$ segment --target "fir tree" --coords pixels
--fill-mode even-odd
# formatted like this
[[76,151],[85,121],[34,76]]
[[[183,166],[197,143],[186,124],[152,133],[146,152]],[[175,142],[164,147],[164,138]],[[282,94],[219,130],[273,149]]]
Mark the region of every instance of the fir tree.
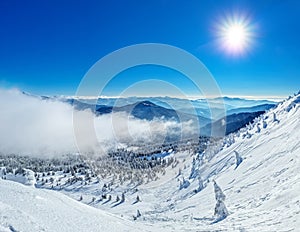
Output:
[[234,150],[236,161],[236,167],[234,168],[236,168],[242,163],[243,159],[236,150],[235,152]]
[[228,212],[226,207],[224,203],[226,197],[225,196],[225,195],[215,181],[213,181],[214,184],[215,198],[217,202],[216,203],[214,214],[214,217],[215,215],[217,221],[223,220],[224,219],[228,216]]

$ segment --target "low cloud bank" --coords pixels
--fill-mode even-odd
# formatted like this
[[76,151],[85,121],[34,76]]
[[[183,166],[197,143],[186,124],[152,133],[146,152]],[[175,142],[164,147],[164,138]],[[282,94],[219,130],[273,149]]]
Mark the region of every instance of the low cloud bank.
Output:
[[[78,141],[85,145],[86,150],[79,149],[82,152],[90,152],[102,154],[97,150],[100,145],[103,152],[121,145],[126,146],[129,144],[138,144],[147,145],[147,143],[157,143],[161,142],[167,137],[190,137],[196,133],[192,122],[187,122],[179,123],[172,121],[164,121],[157,119],[151,121],[141,120],[121,112],[95,117],[91,110],[73,112],[72,105],[55,100],[43,100],[39,98],[26,95],[15,89],[6,90],[0,88],[0,105],[1,109],[0,120],[0,154],[10,154],[27,155],[39,157],[57,157],[68,154],[73,154],[78,153]],[[73,119],[73,113],[79,115],[80,123],[84,124],[93,117],[94,128],[96,135],[96,140],[91,139],[91,134],[87,131],[83,131],[80,136],[74,134]]]

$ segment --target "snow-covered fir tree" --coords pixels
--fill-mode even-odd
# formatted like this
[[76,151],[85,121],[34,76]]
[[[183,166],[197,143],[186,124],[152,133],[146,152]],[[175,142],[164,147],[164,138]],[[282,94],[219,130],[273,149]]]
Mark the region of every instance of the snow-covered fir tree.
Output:
[[276,116],[276,114],[277,113],[273,112],[273,122],[275,122],[279,123],[279,121]]
[[217,184],[215,181],[213,181],[215,194],[216,204],[215,208],[214,215],[215,216],[217,221],[225,219],[228,215],[228,211],[224,203],[226,197],[222,190],[221,189]]
[[236,168],[242,163],[243,159],[236,150],[235,152],[234,150],[236,161]]
[[204,189],[204,184],[202,179],[199,175],[198,180],[198,187],[196,191],[199,192],[203,189]]

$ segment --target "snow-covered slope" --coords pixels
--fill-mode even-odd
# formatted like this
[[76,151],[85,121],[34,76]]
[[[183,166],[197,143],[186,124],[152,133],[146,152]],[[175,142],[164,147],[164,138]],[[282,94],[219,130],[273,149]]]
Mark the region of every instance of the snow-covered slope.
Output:
[[[299,231],[300,223],[300,94],[281,103],[275,108],[255,119],[254,123],[212,145],[202,154],[193,154],[188,151],[171,154],[179,161],[176,168],[168,167],[166,171],[158,180],[137,186],[138,190],[117,184],[108,193],[113,198],[109,201],[98,201],[101,194],[99,183],[88,185],[84,188],[73,186],[61,191],[73,198],[78,200],[79,196],[83,195],[83,200],[78,202],[69,198],[61,193],[26,186],[8,181],[0,180],[0,230],[41,231],[70,231],[76,229],[76,231],[232,231]],[[227,208],[229,215],[222,220],[215,220],[214,213],[216,203],[213,180],[216,182],[226,196],[224,203]],[[124,192],[126,196],[124,202],[116,204],[115,198]],[[137,209],[141,215],[133,222],[133,216],[138,215]],[[240,158],[238,166],[236,157]],[[140,200],[136,202],[137,194]]]
[[[168,216],[178,218],[193,217],[195,222],[191,223],[187,226],[177,227],[178,229],[197,228],[204,231],[221,229],[225,230],[266,231],[297,231],[300,226],[300,132],[300,96],[298,95],[282,103],[277,107],[256,120],[254,124],[236,134],[224,139],[224,146],[221,151],[216,154],[212,151],[204,156],[202,160],[207,161],[198,167],[198,172],[207,187],[194,196],[190,194],[191,189],[186,191],[186,195],[174,193],[169,202],[173,202],[173,212]],[[215,202],[212,184],[205,181],[215,179],[223,190],[226,196],[225,202],[230,214],[226,219],[217,223],[212,223],[212,218]],[[242,163],[236,168],[235,150],[243,159]],[[196,188],[196,184],[192,183],[189,188]],[[187,179],[189,172],[185,172]]]
[[24,185],[33,186],[36,184],[36,180],[34,176],[34,172],[32,170],[26,169],[19,169],[19,173],[17,173],[18,171],[17,169],[16,173],[18,174],[7,173],[6,168],[4,167],[0,167],[0,178],[17,182],[24,184]]
[[[178,208],[190,208],[190,212],[197,219],[198,228],[251,231],[299,231],[300,225],[300,119],[300,94],[280,104],[274,109],[257,119],[255,123],[240,131],[240,132],[225,139],[224,148],[215,155],[209,154],[206,155],[208,162],[199,167],[199,172],[202,180],[215,179],[223,190],[226,196],[225,204],[231,214],[223,221],[210,225],[211,217],[215,203],[212,184],[208,183],[206,188],[196,195],[178,204]],[[235,150],[243,159],[242,163],[236,168]],[[232,141],[236,141],[228,147],[227,147]]]
[[[54,191],[38,189],[20,184],[12,181],[5,181],[0,179],[0,231],[26,231],[30,232],[37,231],[111,231],[138,231],[138,228],[134,227],[133,223],[107,213],[102,212],[102,211],[78,202],[69,198],[63,194]],[[150,231],[150,228],[144,227],[145,231]]]
[[[153,182],[139,187],[139,195],[143,201],[134,206],[134,210],[141,209],[143,219],[138,221],[139,225],[149,221],[154,224],[159,224],[163,230],[180,231],[286,231],[297,231],[300,226],[300,122],[300,96],[298,95],[287,100],[260,117],[256,119],[254,123],[227,137],[217,146],[215,145],[204,154],[197,157],[193,171],[197,173],[191,176],[191,157],[189,153],[177,154],[182,170],[180,175],[175,174],[171,177],[170,172],[157,183]],[[217,222],[214,213],[216,203],[212,179],[216,181],[226,195],[225,204],[229,212],[228,218]],[[117,208],[107,207],[107,210],[117,214],[121,212],[127,215],[134,212],[129,205],[124,205]],[[243,159],[237,167],[236,162],[236,152]],[[205,187],[199,192],[199,178]]]

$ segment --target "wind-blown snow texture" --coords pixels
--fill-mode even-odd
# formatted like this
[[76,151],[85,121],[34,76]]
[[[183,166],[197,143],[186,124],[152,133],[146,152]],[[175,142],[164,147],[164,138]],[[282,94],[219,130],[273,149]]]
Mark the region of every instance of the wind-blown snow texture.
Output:
[[[0,180],[0,230],[6,231],[69,231],[73,230],[80,231],[134,231],[133,227],[140,231],[288,231],[298,231],[300,227],[300,116],[300,94],[281,103],[275,108],[257,118],[253,124],[243,128],[237,133],[229,135],[217,144],[212,145],[204,154],[192,154],[185,152],[174,154],[180,163],[177,169],[168,168],[166,174],[161,176],[160,180],[139,186],[138,194],[141,201],[135,202],[137,193],[127,193],[124,202],[117,206],[113,207],[112,203],[102,204],[91,203],[96,209],[70,199],[60,193],[38,189],[11,182]],[[223,202],[228,210],[228,216],[222,220],[214,217],[214,209],[216,204],[213,181],[214,179],[227,197]],[[94,185],[87,192],[64,192],[69,196],[76,199],[83,194],[83,202],[91,202],[90,199],[98,186]],[[236,152],[242,160],[237,163]],[[140,214],[133,222],[133,216],[137,216],[137,209]],[[180,166],[181,172],[177,173]]]
[[[71,199],[64,195],[54,191],[43,190],[21,185],[21,184],[9,181],[0,180],[0,231],[26,231],[30,232],[37,231],[117,231],[138,231],[138,228],[135,228],[133,223],[118,217],[109,214],[83,204]],[[145,231],[150,231],[146,227]]]

